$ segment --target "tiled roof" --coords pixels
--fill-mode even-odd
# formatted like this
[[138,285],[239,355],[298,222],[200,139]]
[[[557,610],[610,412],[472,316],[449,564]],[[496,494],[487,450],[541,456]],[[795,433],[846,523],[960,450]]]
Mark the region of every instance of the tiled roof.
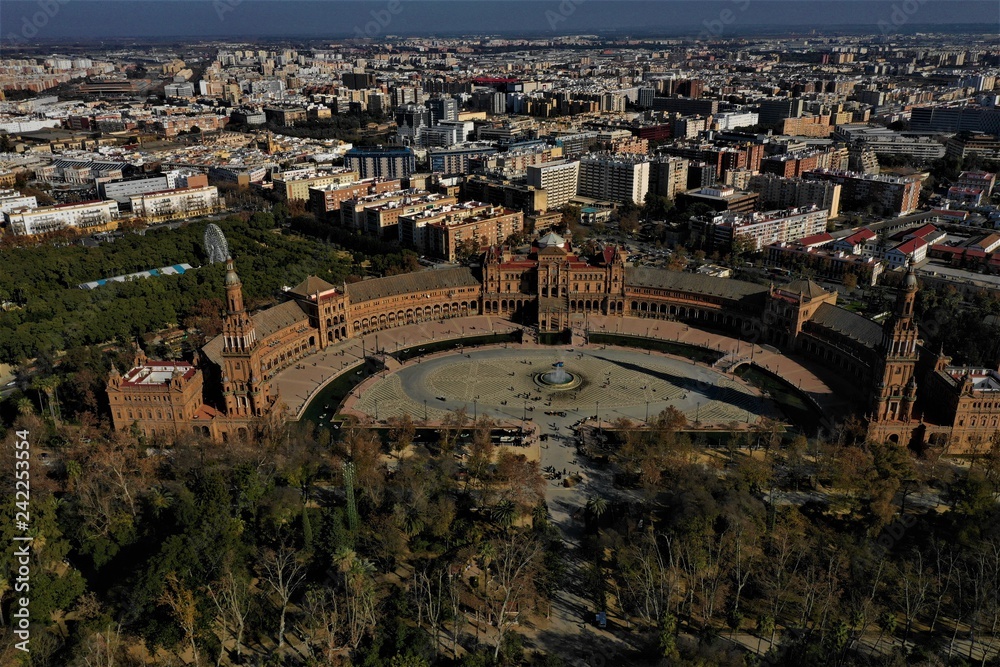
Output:
[[820,297],[829,294],[829,292],[816,283],[808,279],[800,279],[791,282],[779,288],[781,290],[792,294],[801,295],[810,299]]
[[[258,340],[262,340],[276,332],[300,322],[304,324],[308,324],[308,316],[296,301],[288,301],[256,313],[252,317]],[[210,341],[202,348],[204,353],[211,361],[220,366],[222,365],[223,336],[219,335]]]
[[311,297],[318,293],[326,292],[330,290],[334,290],[335,286],[322,279],[315,276],[309,276],[304,281],[297,285],[288,292],[298,296]]
[[347,285],[346,290],[352,304],[380,298],[424,290],[464,287],[480,287],[480,282],[466,266],[446,269],[427,270],[387,277],[367,280]]
[[800,245],[805,246],[819,245],[827,243],[833,240],[832,235],[827,232],[822,233],[800,238],[795,242]]
[[883,331],[879,324],[860,315],[831,304],[823,303],[818,308],[810,321],[813,325],[825,328],[858,341],[866,346],[874,349],[880,344]]
[[625,282],[627,286],[669,289],[734,299],[739,299],[747,296],[766,293],[767,287],[748,282],[685,272],[680,272],[650,267],[626,267]]

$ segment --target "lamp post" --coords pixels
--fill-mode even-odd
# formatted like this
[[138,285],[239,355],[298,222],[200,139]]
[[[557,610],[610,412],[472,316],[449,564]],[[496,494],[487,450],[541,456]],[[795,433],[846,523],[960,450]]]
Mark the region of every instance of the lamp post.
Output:
[[477,400],[474,399],[474,422],[478,420],[477,413]]
[[374,403],[375,407],[375,415],[376,423],[378,420],[378,400],[376,399]]
[[427,399],[424,399],[424,419],[425,423],[428,419],[427,406]]
[[649,402],[647,399],[646,404],[646,413],[645,420],[648,425],[649,417]]

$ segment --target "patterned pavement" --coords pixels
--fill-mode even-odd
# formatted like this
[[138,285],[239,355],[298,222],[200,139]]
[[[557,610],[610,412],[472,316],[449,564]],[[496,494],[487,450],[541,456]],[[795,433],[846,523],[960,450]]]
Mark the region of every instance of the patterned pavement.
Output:
[[[602,419],[610,421],[624,416],[641,422],[646,416],[647,402],[650,417],[671,405],[685,413],[691,423],[698,419],[704,424],[720,424],[735,421],[743,422],[761,414],[774,412],[753,388],[704,366],[669,357],[621,349],[523,348],[474,350],[462,356],[453,354],[414,363],[372,383],[350,409],[383,419],[407,413],[421,421],[425,415],[425,400],[428,419],[440,419],[448,411],[464,407],[471,413],[486,414],[502,419],[521,419],[529,405],[535,408],[533,414],[546,410],[579,411],[583,416],[599,413]],[[555,362],[564,361],[566,371],[580,376],[584,382],[575,390],[559,391],[539,387],[534,380],[536,374],[550,370]]]

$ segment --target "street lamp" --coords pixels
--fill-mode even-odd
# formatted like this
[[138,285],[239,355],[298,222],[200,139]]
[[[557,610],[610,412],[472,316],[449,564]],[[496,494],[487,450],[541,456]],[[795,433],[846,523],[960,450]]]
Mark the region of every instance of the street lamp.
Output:
[[647,399],[646,404],[646,413],[645,420],[648,425],[649,417],[649,402]]
[[424,399],[424,422],[428,421],[427,406],[427,399]]
[[474,422],[478,420],[477,413],[477,400],[474,400]]

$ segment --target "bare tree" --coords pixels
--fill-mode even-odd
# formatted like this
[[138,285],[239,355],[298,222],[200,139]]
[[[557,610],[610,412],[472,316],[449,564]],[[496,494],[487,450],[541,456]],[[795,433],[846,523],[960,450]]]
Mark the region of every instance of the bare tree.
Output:
[[323,661],[327,664],[334,664],[336,655],[342,648],[339,644],[339,639],[343,630],[343,618],[338,597],[334,590],[325,587],[308,590],[305,596],[303,607],[302,623],[299,633],[306,637],[316,637],[323,653]]
[[80,664],[86,667],[117,667],[122,664],[122,657],[125,647],[125,643],[121,633],[121,624],[115,625],[109,623],[104,630],[94,631],[84,640],[80,655]]
[[284,646],[284,640],[286,625],[286,614],[291,600],[305,578],[305,565],[301,560],[296,550],[283,544],[276,550],[266,550],[262,555],[260,573],[263,580],[267,582],[277,597],[279,610],[278,645],[279,649]]
[[224,647],[227,637],[234,639],[237,663],[241,663],[243,637],[250,610],[251,596],[249,580],[234,573],[231,567],[227,565],[219,581],[207,586],[207,592],[218,612],[217,619],[221,627],[222,636],[217,664],[221,665],[225,651]]
[[422,619],[425,614],[433,635],[435,656],[438,654],[439,637],[438,626],[442,614],[447,585],[445,581],[446,575],[444,568],[437,568],[433,570],[429,567],[417,570],[414,577],[414,592],[418,608],[418,618]]
[[493,554],[490,565],[485,568],[491,575],[486,583],[485,595],[487,608],[497,631],[493,659],[497,659],[506,634],[519,618],[521,605],[528,601],[534,595],[533,576],[542,547],[534,535],[527,533],[513,533],[493,541]]
[[166,578],[166,587],[159,601],[170,608],[184,635],[185,641],[189,644],[196,667],[200,664],[200,657],[196,641],[197,617],[197,606],[193,592],[185,587],[179,580],[175,573],[169,573]]

